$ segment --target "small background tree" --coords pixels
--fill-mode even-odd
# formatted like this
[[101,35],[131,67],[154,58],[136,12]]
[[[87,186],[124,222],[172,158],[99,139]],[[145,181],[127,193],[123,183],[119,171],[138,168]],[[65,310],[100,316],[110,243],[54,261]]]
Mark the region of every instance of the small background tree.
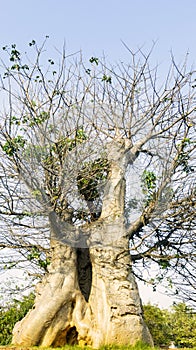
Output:
[[196,347],[196,314],[193,310],[193,309],[188,306],[184,303],[178,303],[173,306],[172,311],[170,314],[170,325],[172,332],[172,336],[174,343],[175,341],[176,346],[183,348],[189,348]]
[[167,310],[163,310],[156,306],[149,304],[143,306],[144,310],[144,317],[147,324],[152,335],[155,347],[156,346],[169,346],[169,345],[174,339],[172,336],[172,329],[170,324],[169,321],[170,312]]

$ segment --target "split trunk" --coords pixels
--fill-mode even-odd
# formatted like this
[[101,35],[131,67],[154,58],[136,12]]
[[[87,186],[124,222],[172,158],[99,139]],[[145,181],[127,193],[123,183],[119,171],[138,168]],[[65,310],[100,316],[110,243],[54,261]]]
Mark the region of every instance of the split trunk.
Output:
[[49,216],[51,224],[51,262],[48,272],[41,283],[37,285],[35,304],[33,309],[29,311],[25,318],[16,324],[13,333],[13,344],[17,345],[32,346],[36,345],[47,346],[62,346],[66,344],[89,345],[95,347],[107,344],[133,344],[140,340],[152,345],[152,339],[143,319],[141,303],[137,285],[132,270],[132,264],[129,249],[129,238],[126,231],[124,215],[125,181],[125,173],[127,165],[137,156],[132,153],[123,140],[108,148],[108,159],[110,163],[110,171],[104,192],[101,216],[95,221],[78,228],[67,222],[63,222],[53,211]]

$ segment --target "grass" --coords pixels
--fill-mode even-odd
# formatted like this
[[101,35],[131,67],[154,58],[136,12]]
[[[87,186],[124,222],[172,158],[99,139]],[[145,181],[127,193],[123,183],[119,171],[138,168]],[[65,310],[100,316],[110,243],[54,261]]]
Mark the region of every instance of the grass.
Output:
[[[28,347],[9,345],[1,346],[0,344],[0,349],[5,350],[92,350],[92,348],[88,346],[81,347],[81,346],[77,345],[69,346],[71,345],[66,345],[62,347],[57,348],[47,347]],[[142,342],[138,342],[133,346],[129,345],[125,346],[111,345],[105,345],[99,348],[98,350],[160,350],[160,348],[158,347],[154,347],[154,348],[147,344]],[[192,348],[186,348],[174,349],[177,350],[196,350],[196,346]]]
[[[6,345],[4,346],[0,346],[0,349],[10,350],[8,349],[19,350],[44,350],[92,350],[92,348],[88,346],[81,347],[77,345],[72,345],[74,346],[67,345],[59,348],[43,347],[27,347],[10,345]],[[99,348],[99,350],[156,350],[156,348],[153,348],[147,344],[141,342],[139,342],[134,345],[134,346],[129,345],[125,346],[111,345],[105,345]]]

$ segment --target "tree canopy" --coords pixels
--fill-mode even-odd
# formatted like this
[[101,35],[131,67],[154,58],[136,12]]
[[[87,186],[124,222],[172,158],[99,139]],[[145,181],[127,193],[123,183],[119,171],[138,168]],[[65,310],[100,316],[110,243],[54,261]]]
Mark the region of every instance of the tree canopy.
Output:
[[[30,276],[36,276],[31,266],[38,266],[40,273],[46,271],[50,262],[48,214],[53,224],[53,231],[59,218],[68,224],[62,229],[61,240],[73,246],[85,247],[88,234],[87,226],[110,215],[116,217],[124,213],[134,274],[141,280],[146,280],[154,285],[163,279],[173,286],[176,293],[185,295],[195,303],[196,298],[194,269],[196,261],[195,246],[195,180],[194,176],[195,162],[195,85],[196,78],[194,69],[188,69],[187,59],[179,66],[172,57],[168,73],[164,78],[160,74],[159,67],[150,65],[151,51],[146,54],[141,49],[133,53],[129,48],[130,62],[110,65],[103,59],[92,57],[88,61],[83,59],[81,53],[66,56],[66,51],[56,54],[55,59],[49,57],[45,51],[47,39],[40,47],[33,39],[30,43],[26,53],[22,54],[15,44],[3,47],[1,62],[1,102],[0,150],[1,186],[0,203],[2,266],[7,269],[19,267],[29,271]],[[123,153],[121,168],[125,166],[126,170],[124,175],[116,168],[116,173],[111,171],[113,164]],[[124,178],[122,186],[126,186],[126,195],[118,187],[117,176]],[[159,270],[153,278],[150,273],[151,267],[156,265]],[[115,195],[108,200],[110,194],[118,191],[119,203],[115,202]],[[69,237],[64,233],[69,226]],[[113,175],[114,179],[112,187],[110,181]],[[103,236],[102,245],[106,244]]]

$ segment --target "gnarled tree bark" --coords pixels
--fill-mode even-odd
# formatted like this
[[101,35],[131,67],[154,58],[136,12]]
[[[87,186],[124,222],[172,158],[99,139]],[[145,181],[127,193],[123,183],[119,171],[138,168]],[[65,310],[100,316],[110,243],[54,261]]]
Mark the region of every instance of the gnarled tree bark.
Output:
[[13,344],[29,346],[35,345],[50,346],[61,346],[68,344],[90,345],[94,347],[98,347],[104,344],[133,344],[139,340],[152,344],[152,338],[143,320],[141,303],[137,286],[132,270],[131,257],[129,251],[129,236],[126,230],[124,219],[125,173],[127,165],[137,157],[137,148],[132,153],[130,144],[121,139],[108,145],[107,158],[110,165],[110,169],[104,192],[101,216],[97,220],[78,228],[62,220],[54,212],[50,214],[51,230],[51,243],[52,257],[49,272],[37,287],[35,305],[22,321],[16,324],[13,334]]

